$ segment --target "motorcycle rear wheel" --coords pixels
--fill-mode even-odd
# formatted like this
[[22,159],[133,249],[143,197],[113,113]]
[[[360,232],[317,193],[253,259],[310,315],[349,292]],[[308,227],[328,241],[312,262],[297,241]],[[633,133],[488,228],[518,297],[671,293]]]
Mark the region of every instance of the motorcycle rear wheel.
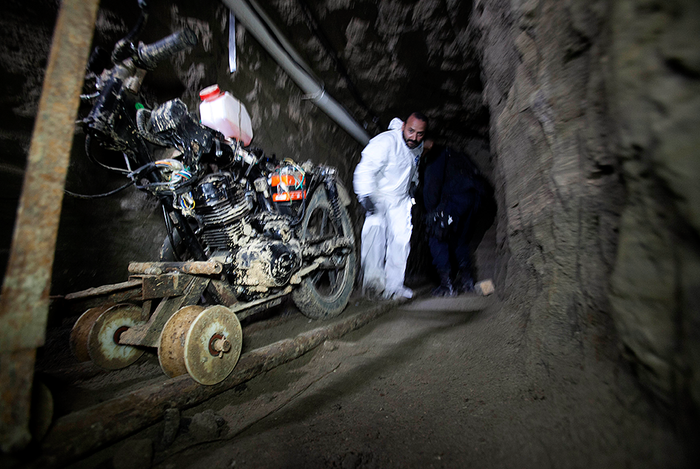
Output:
[[333,220],[331,204],[324,189],[320,188],[314,192],[306,209],[305,215],[299,229],[299,236],[301,240],[331,235],[344,236],[352,240],[352,245],[350,251],[336,269],[320,269],[311,273],[303,279],[300,285],[293,290],[292,297],[295,304],[304,315],[313,319],[325,319],[337,316],[345,309],[354,287],[356,271],[356,252],[352,224],[346,208],[341,203],[340,208],[340,224],[336,224]]

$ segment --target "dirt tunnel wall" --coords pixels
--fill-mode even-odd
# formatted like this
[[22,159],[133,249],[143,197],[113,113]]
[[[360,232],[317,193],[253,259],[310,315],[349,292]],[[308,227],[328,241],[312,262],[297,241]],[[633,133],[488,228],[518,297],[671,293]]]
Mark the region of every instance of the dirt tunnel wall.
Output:
[[481,32],[480,42],[485,90],[491,116],[491,148],[496,157],[496,182],[499,206],[498,235],[500,284],[504,286],[513,307],[523,320],[523,348],[530,356],[531,375],[535,381],[585,380],[586,364],[622,353],[641,383],[681,419],[693,420],[700,398],[699,310],[698,177],[700,170],[697,129],[700,117],[700,5],[694,0],[666,2],[634,0],[611,1],[545,0],[495,1],[476,0],[473,19]]

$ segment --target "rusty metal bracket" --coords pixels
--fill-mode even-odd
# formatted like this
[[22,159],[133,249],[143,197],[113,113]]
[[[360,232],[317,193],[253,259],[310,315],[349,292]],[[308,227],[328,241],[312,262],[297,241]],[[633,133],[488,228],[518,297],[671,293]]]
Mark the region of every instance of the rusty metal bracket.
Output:
[[[184,289],[178,294],[164,297],[158,305],[147,323],[130,329],[121,334],[119,341],[120,344],[138,345],[152,347],[158,347],[160,334],[165,324],[171,316],[181,308],[185,306],[196,304],[211,280],[207,277],[191,276],[187,276],[189,280]],[[177,274],[181,276],[184,274]]]
[[282,300],[293,290],[289,286],[280,292],[274,295],[249,302],[240,302],[230,307],[229,310],[237,316],[240,321],[256,313],[281,304]]
[[237,303],[238,303],[238,299],[234,292],[229,283],[224,280],[220,279],[212,279],[208,287],[208,291],[217,298],[218,301],[225,306],[229,307]]
[[2,400],[0,407],[0,447],[7,452],[23,449],[32,439],[28,428],[31,390],[36,348],[44,344],[49,304],[50,282],[64,187],[78,106],[98,8],[99,0],[64,0],[60,7],[47,67],[26,169],[8,264],[0,301],[0,393]]

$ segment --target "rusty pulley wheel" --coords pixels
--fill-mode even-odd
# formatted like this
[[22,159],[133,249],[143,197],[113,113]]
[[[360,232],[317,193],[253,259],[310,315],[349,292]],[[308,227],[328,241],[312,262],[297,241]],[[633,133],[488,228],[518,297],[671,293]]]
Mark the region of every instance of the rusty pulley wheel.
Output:
[[145,350],[131,345],[125,345],[119,344],[120,335],[127,330],[143,323],[141,316],[141,308],[130,304],[121,304],[112,307],[103,312],[96,320],[89,333],[87,345],[90,358],[97,366],[109,370],[121,369],[133,363],[142,356]]
[[159,341],[158,354],[159,362],[164,373],[171,378],[187,373],[184,358],[184,348],[186,336],[194,319],[205,309],[201,306],[187,306],[180,309],[169,318],[162,330]]
[[166,324],[161,334],[158,355],[163,371],[171,377],[187,373],[200,384],[211,385],[221,382],[230,374],[239,359],[242,345],[242,330],[238,317],[225,306],[215,305],[202,310],[201,307],[185,307],[174,314]]
[[87,310],[78,318],[71,331],[69,342],[70,348],[72,353],[79,362],[85,362],[90,360],[90,356],[88,352],[88,338],[91,330],[97,319],[109,306],[96,306]]

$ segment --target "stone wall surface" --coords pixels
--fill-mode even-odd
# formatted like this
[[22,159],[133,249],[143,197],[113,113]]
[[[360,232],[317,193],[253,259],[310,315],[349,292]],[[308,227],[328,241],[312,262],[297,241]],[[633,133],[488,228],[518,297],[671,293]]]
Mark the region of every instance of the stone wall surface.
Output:
[[605,50],[604,13],[601,2],[510,1],[476,1],[473,19],[481,31],[480,43],[486,98],[491,112],[491,146],[496,158],[496,192],[499,196],[499,281],[523,319],[525,351],[529,354],[532,378],[580,381],[587,362],[609,353],[611,327],[606,297],[608,280],[614,261],[618,221],[623,189],[614,158],[610,157],[603,61]]
[[643,383],[665,401],[676,403],[689,395],[699,405],[698,302],[698,178],[697,131],[700,112],[698,36],[700,16],[697,2],[538,0],[476,1],[472,20],[479,29],[485,99],[491,112],[490,134],[499,198],[498,244],[500,281],[524,318],[526,351],[531,355],[532,377],[578,379],[587,362],[603,355],[616,356],[614,330],[623,351]]
[[627,192],[627,199],[621,220],[618,254],[611,284],[611,295],[616,324],[627,355],[635,364],[641,380],[659,396],[668,401],[688,393],[696,404],[700,404],[700,198],[700,154],[700,136],[697,131],[700,125],[700,3],[692,0],[681,0],[666,2],[626,0],[613,3],[611,14],[610,89],[611,114],[615,119],[616,141],[615,154],[620,159]]
[[481,87],[478,62],[472,46],[475,30],[469,24],[471,2],[432,0],[407,1],[397,0],[354,0],[350,1],[302,0],[273,0],[261,3],[321,79],[331,94],[340,100],[359,121],[367,125],[372,135],[385,130],[393,117],[405,118],[411,111],[422,110],[431,120],[431,129],[442,138],[448,138],[453,145],[462,147],[467,139],[483,138],[487,135],[488,114],[481,100]]

